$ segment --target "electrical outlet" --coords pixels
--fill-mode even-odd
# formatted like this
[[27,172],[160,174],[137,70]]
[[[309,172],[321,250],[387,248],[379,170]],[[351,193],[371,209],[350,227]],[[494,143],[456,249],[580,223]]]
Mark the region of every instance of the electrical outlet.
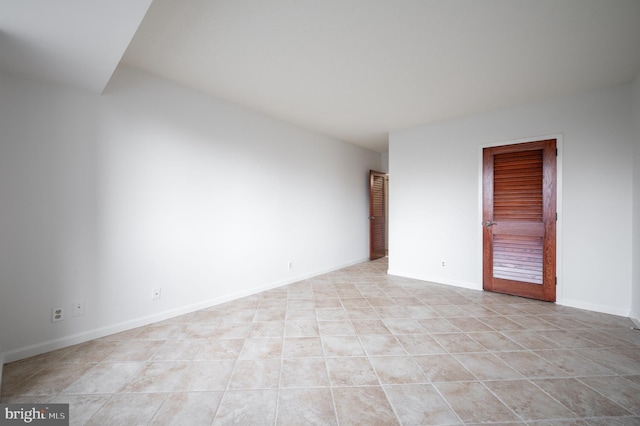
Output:
[[84,315],[85,311],[85,302],[75,302],[73,305],[73,316],[75,317]]
[[288,269],[293,269],[293,261],[289,261],[288,264]]
[[442,267],[445,267],[445,261],[442,261],[441,264]]
[[161,288],[156,288],[154,289],[153,290],[152,299],[153,301],[160,300],[161,296]]
[[51,322],[58,322],[64,320],[64,309],[61,307],[57,307],[52,309],[52,313]]

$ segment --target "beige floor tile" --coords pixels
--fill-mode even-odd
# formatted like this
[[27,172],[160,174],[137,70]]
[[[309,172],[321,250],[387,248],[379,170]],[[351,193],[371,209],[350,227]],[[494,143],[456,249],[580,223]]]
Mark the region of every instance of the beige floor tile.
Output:
[[589,359],[613,371],[618,374],[629,375],[640,373],[640,362],[626,356],[611,349],[577,349],[576,352],[580,355]]
[[342,321],[318,321],[319,332],[321,336],[355,336],[356,334],[355,330],[350,320],[346,320]]
[[424,373],[427,380],[431,382],[468,381],[471,380],[476,380],[475,376],[470,372],[452,356],[448,355],[435,355],[416,356],[414,359]]
[[494,352],[507,351],[516,351],[525,350],[525,348],[505,336],[499,332],[479,332],[477,333],[468,333],[468,336],[490,351]]
[[364,308],[371,309],[377,319],[377,315],[371,308],[371,306],[365,298],[361,296],[354,297],[348,296],[350,297],[345,297],[341,298],[341,302],[345,309],[348,313],[354,308]]
[[109,393],[117,392],[143,368],[145,364],[140,362],[116,362],[114,363],[100,363],[88,370],[78,379],[67,387],[60,393],[69,394],[86,394]]
[[384,325],[390,330],[392,334],[397,335],[423,334],[426,332],[422,326],[415,320],[410,318],[387,318],[383,320]]
[[318,321],[346,321],[349,319],[347,313],[341,306],[336,308],[316,308],[315,313],[316,311],[316,317]]
[[166,340],[172,338],[180,328],[177,324],[152,324],[141,328],[140,332],[136,335],[136,339],[149,340]]
[[318,324],[315,319],[313,320],[287,320],[285,324],[284,337],[308,337],[319,336]]
[[[477,318],[471,317],[464,317],[462,318],[449,318],[449,321],[463,332],[467,333],[470,332],[483,332],[496,331],[491,327],[484,322]],[[495,317],[500,321],[503,317]],[[483,318],[486,322],[489,318]]]
[[494,353],[494,355],[506,363],[525,377],[530,378],[566,377],[567,373],[562,370],[551,363],[545,360],[534,353],[529,351],[522,351],[518,352],[506,352]]
[[444,349],[453,354],[458,353],[481,352],[487,352],[487,349],[478,343],[466,334],[464,333],[451,333],[447,334],[432,334],[433,337]]
[[[492,316],[490,317],[484,317],[480,318],[480,321],[492,329],[497,331],[514,330],[520,330],[525,329],[521,325],[517,323],[512,321],[504,316]],[[487,330],[477,330],[480,331],[489,331]]]
[[475,353],[473,354],[461,354],[455,355],[456,360],[466,367],[474,376],[481,380],[519,379],[523,377],[522,375],[491,353]]
[[255,321],[284,321],[286,316],[286,308],[282,307],[259,307],[256,311],[254,318]]
[[379,319],[379,316],[375,310],[369,306],[367,301],[368,306],[364,307],[347,307],[345,308],[349,317],[352,321],[367,320],[375,320]]
[[488,381],[484,383],[506,406],[512,410],[524,420],[556,419],[571,418],[577,417],[577,415],[561,404],[539,389],[531,382],[524,380],[515,380],[511,381]]
[[89,426],[102,426],[106,425],[115,426],[145,425],[149,423],[167,396],[161,393],[153,393],[151,394],[114,394],[85,424]]
[[527,315],[523,315],[517,316],[518,315],[509,316],[508,314],[507,318],[511,321],[518,324],[524,329],[532,331],[549,330],[554,330],[559,328],[555,325],[543,319],[536,316]]
[[[310,307],[305,309],[299,308],[293,308],[290,306],[287,308],[285,320],[287,321],[316,320],[316,312],[314,308],[314,304],[312,300],[305,300],[305,305],[309,305]],[[296,305],[301,305],[301,303],[296,303]],[[294,302],[299,302],[298,300]]]
[[320,337],[302,337],[300,338],[285,338],[283,342],[282,357],[285,358],[318,357],[324,356],[324,353]]
[[437,318],[441,316],[435,312],[430,306],[422,306],[407,306],[406,310],[410,318],[418,320],[423,320],[433,318]]
[[201,348],[194,359],[199,361],[206,360],[234,360],[238,358],[243,347],[244,343],[244,339],[223,339],[211,338],[213,339],[208,339],[201,344]]
[[290,297],[293,295],[289,294],[287,301],[287,317],[292,313],[299,311],[312,311],[315,307],[315,303],[312,296],[308,297],[303,296],[301,297]]
[[461,332],[461,330],[452,323],[449,319],[443,318],[427,318],[425,319],[419,319],[418,321],[425,330],[429,333],[452,333]]
[[282,368],[280,386],[282,388],[324,387],[329,387],[329,382],[325,360],[322,358],[294,358],[292,359],[284,359],[282,362]]
[[336,297],[329,297],[325,299],[315,299],[314,303],[315,301],[316,308],[341,308],[342,306],[342,302],[340,302],[340,298]]
[[282,354],[282,338],[246,338],[238,359],[272,358],[279,358]]
[[170,361],[168,362],[156,362],[146,363],[138,373],[125,385],[120,390],[120,392],[133,392],[142,393],[163,392],[172,391],[186,371],[189,367],[189,363],[184,361]]
[[[403,306],[395,305],[393,306],[372,306],[373,308],[381,319],[399,319],[410,318],[410,314],[407,307]],[[396,300],[394,297],[394,301]]]
[[3,396],[12,396],[53,395],[61,393],[64,389],[83,377],[87,372],[92,370],[97,365],[94,363],[63,363],[55,362],[51,364],[45,364],[44,368],[38,368],[36,374],[26,374],[24,379],[14,371],[9,373],[11,376],[3,381],[2,392]]
[[326,361],[331,386],[337,387],[340,386],[356,386],[379,385],[379,380],[368,358],[364,357],[337,357],[335,358],[327,358]]
[[129,340],[127,341],[121,341],[114,343],[114,349],[102,361],[109,362],[132,361],[148,361],[154,354],[165,342],[161,340],[148,341],[136,340]]
[[47,402],[56,403],[69,404],[69,425],[83,425],[111,398],[112,394],[92,394],[90,395],[60,395]]
[[215,336],[219,327],[220,327],[220,323],[189,323],[181,326],[176,332],[173,337],[173,339],[180,340],[203,339],[207,339]]
[[230,323],[218,324],[212,331],[210,335],[205,337],[217,338],[222,339],[242,339],[247,337],[251,329],[252,324],[250,322],[246,323]]
[[396,384],[419,383],[424,383],[428,380],[412,357],[388,356],[390,357],[369,357],[370,361],[379,379],[381,384]]
[[495,311],[494,311],[489,307],[490,305],[485,306],[479,303],[474,303],[472,304],[466,304],[458,305],[461,309],[469,314],[474,317],[485,317],[498,316],[499,314]]
[[461,424],[459,417],[452,411],[449,405],[434,389],[431,385],[425,384],[407,384],[403,385],[388,385],[384,386],[384,390],[401,423],[405,425],[452,425]]
[[624,416],[633,414],[616,403],[575,379],[548,379],[544,380],[533,380],[533,383],[557,400],[572,411],[582,417]]
[[438,304],[437,301],[430,297],[431,303],[430,308],[436,313],[440,316],[444,318],[449,318],[470,317],[471,315],[462,309],[458,306],[450,304],[446,301],[443,303]]
[[399,425],[400,423],[395,415],[391,406],[382,388],[378,386],[366,386],[364,387],[343,387],[333,388],[333,392],[337,415],[339,424],[350,425]]
[[526,330],[509,330],[501,332],[506,336],[527,349],[532,350],[551,349],[562,348],[562,346],[548,339],[534,331]]
[[214,426],[241,425],[261,425],[270,426],[275,423],[278,392],[277,390],[230,390],[225,393],[219,405],[213,424]]
[[564,347],[571,348],[593,348],[602,347],[601,343],[582,337],[578,329],[574,332],[566,330],[541,330],[536,333],[550,340],[555,342]]
[[368,355],[374,356],[408,355],[404,348],[394,336],[390,334],[370,334],[368,335],[360,335],[360,340],[364,348]]
[[316,308],[341,308],[342,304],[339,298],[335,297],[336,298],[316,299],[315,300],[315,304]]
[[578,380],[630,411],[637,416],[640,416],[640,385],[623,377],[615,376],[609,377],[593,377],[579,378]]
[[365,352],[357,337],[351,336],[323,336],[322,339],[323,349],[326,356],[330,357],[357,356],[361,356],[365,355]]
[[518,416],[501,402],[480,382],[451,382],[449,383],[437,383],[434,385],[464,423],[506,422],[517,421],[521,419]]
[[533,351],[539,356],[545,359],[561,369],[570,375],[579,376],[588,376],[611,375],[615,375],[614,371],[580,355],[573,350],[569,349],[554,349],[548,350]]
[[352,320],[352,323],[355,329],[357,334],[361,335],[380,334],[391,334],[390,330],[387,328],[382,320]]
[[48,361],[40,356],[38,357],[34,357],[10,363],[4,365],[2,375],[3,395],[8,395],[7,389],[14,388],[21,385],[44,369],[50,367],[52,362],[57,362],[62,356],[57,357],[56,361]]
[[224,390],[226,387],[234,366],[234,361],[193,361],[185,372],[175,387],[175,391],[211,391]]
[[283,389],[279,391],[276,425],[288,426],[291,425],[337,425],[337,420],[335,412],[331,390],[328,388],[315,388],[313,389]]
[[[639,420],[637,416],[631,416],[629,417],[608,417],[592,419],[587,419],[582,421],[584,425],[589,426],[636,426],[639,424]],[[544,423],[540,423],[541,425]]]
[[3,369],[2,403],[68,402],[72,416],[71,424],[269,424],[459,424],[492,423],[507,425],[637,425],[640,418],[640,333],[630,329],[630,319],[493,293],[477,291],[387,275],[387,258],[356,265],[234,301],[9,364]]
[[150,425],[155,426],[208,426],[212,424],[216,412],[224,392],[181,392],[181,393],[169,393],[150,423]]
[[228,384],[229,389],[243,390],[254,389],[277,389],[279,384],[281,365],[281,360],[276,358],[269,358],[267,359],[261,359],[239,360],[236,364]]
[[92,362],[97,363],[103,361],[115,348],[113,342],[102,340],[95,340],[73,346],[67,351],[65,355],[60,358],[60,362],[74,362],[72,363]]
[[412,355],[420,355],[442,353],[446,353],[446,351],[434,338],[427,334],[411,334],[409,335],[399,335],[395,336],[398,341],[406,351],[408,353]]
[[257,322],[253,322],[251,330],[249,334],[249,338],[262,338],[269,337],[273,338],[278,337],[282,337],[284,333],[284,321],[261,321]]
[[207,342],[207,339],[194,339],[192,340],[173,340],[165,341],[163,345],[157,349],[150,359],[152,361],[188,361],[193,360]]

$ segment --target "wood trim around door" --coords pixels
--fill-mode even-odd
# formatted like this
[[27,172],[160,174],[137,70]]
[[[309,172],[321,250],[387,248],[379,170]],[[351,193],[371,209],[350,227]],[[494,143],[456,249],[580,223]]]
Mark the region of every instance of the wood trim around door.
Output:
[[370,170],[369,177],[369,219],[370,231],[369,235],[370,249],[369,257],[372,261],[386,256],[386,188],[385,181],[387,178],[387,174],[380,172]]

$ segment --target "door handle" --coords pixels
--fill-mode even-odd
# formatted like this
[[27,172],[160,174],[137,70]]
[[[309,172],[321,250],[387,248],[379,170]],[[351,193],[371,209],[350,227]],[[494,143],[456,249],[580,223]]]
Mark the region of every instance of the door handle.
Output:
[[495,225],[497,225],[497,223],[489,221],[486,221],[484,224],[484,226],[489,227]]
[[370,220],[374,220],[375,218],[375,216],[369,216],[368,219]]

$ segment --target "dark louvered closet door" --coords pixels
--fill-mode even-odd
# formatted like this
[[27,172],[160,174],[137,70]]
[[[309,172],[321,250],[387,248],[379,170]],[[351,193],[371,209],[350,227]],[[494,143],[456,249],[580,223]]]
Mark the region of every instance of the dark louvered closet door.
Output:
[[484,149],[483,156],[483,260],[483,286],[486,290],[550,301],[555,301],[556,278],[555,273],[556,173],[556,140],[542,141]]
[[384,257],[386,252],[385,227],[386,212],[385,203],[385,184],[386,174],[374,171],[370,171],[370,214],[369,218],[370,226],[370,259],[372,260]]

